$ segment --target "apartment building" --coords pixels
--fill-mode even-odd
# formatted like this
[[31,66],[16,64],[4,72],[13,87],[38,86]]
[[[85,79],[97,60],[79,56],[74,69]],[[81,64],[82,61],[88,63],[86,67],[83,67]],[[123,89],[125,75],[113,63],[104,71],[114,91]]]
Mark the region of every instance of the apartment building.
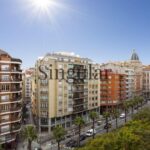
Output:
[[0,50],[0,142],[1,144],[5,144],[6,148],[8,146],[13,146],[11,147],[12,149],[15,144],[16,138],[21,129],[21,120],[22,100],[22,71],[20,68],[22,61],[19,59],[14,58],[12,57],[6,52],[2,50]]
[[143,95],[146,99],[150,99],[150,66],[144,66],[143,71]]
[[[76,116],[82,116],[88,122],[88,115],[90,110],[94,110],[99,112],[100,102],[98,92],[99,94],[98,85],[98,81],[94,81],[94,79],[88,80],[90,69],[91,71],[90,75],[93,76],[92,72],[96,66],[95,64],[93,68],[89,67],[92,62],[91,60],[86,58],[82,58],[72,53],[59,52],[57,53],[48,54],[43,58],[39,58],[36,63],[35,68],[34,79],[31,81],[35,82],[32,84],[33,88],[32,99],[33,108],[32,110],[36,119],[38,127],[40,132],[48,131],[50,132],[56,125],[61,124],[65,128],[70,128],[74,124],[74,120]],[[92,94],[94,91],[94,95]]]
[[[91,75],[91,80],[89,77],[88,84],[88,110],[91,110],[95,108],[96,107],[100,106],[100,65],[95,63],[90,63],[92,64],[89,64],[88,76],[90,77]],[[100,109],[100,107],[98,108]],[[100,112],[100,110],[98,111]]]
[[136,97],[135,88],[135,74],[134,70],[129,68],[125,68],[126,80],[126,99],[129,100],[133,98],[135,95]]
[[126,89],[127,99],[129,99],[135,96],[142,96],[143,82],[143,66],[140,60],[138,55],[135,51],[134,49],[131,55],[131,57],[128,61],[118,62],[111,62],[103,65],[108,67],[106,68],[109,69],[109,68],[114,70],[118,70],[120,73],[121,69],[126,75]]
[[89,59],[80,57],[71,53],[60,52],[56,53],[48,54],[44,57],[38,59],[36,63],[35,68],[34,74],[32,77],[32,110],[40,132],[48,131],[50,132],[56,125],[61,124],[65,128],[69,128],[73,125],[73,121],[77,115],[81,116],[88,122],[89,120],[88,115],[90,111],[94,110],[101,113],[109,109],[120,107],[125,100],[131,99],[135,96],[141,96],[143,87],[143,78],[142,65],[136,52],[134,50],[129,61],[121,62],[111,62],[104,64],[98,64],[94,63]]
[[126,99],[126,75],[118,72],[116,72],[111,69],[101,69],[100,76],[101,80],[100,87],[100,98],[101,102],[100,107],[101,105],[101,111],[102,113],[106,111],[110,111],[116,108],[119,108]]
[[32,82],[32,75],[34,71],[34,68],[30,68],[25,70],[24,69],[22,77],[23,79],[23,85],[22,89],[23,87],[22,93],[23,97],[23,101],[26,103],[31,102],[31,93],[32,95],[31,91],[32,85],[31,86]]
[[[143,82],[143,66],[140,60],[138,55],[135,51],[134,49],[131,55],[131,57],[128,61],[120,62],[114,62],[112,63],[120,66],[124,68],[125,66],[125,68],[133,70],[134,73],[131,74],[133,74],[134,78],[134,96],[142,96]],[[133,76],[131,75],[129,76],[132,78],[131,76]]]

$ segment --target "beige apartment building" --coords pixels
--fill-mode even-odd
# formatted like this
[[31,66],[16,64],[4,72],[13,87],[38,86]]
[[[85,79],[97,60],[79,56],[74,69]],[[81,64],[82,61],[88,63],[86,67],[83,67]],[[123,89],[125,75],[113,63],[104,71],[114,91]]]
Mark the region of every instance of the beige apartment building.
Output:
[[99,65],[93,64],[91,60],[86,58],[82,58],[72,53],[60,52],[56,53],[48,54],[43,58],[39,58],[36,63],[35,70],[32,81],[33,81],[32,86],[32,106],[33,104],[32,110],[37,124],[40,132],[47,131],[51,131],[56,125],[61,124],[65,128],[70,128],[74,124],[74,120],[76,116],[81,116],[86,120],[84,121],[89,121],[89,111],[94,110],[100,113],[100,93],[99,95],[100,89],[99,78],[94,79],[94,75],[97,70],[97,77],[98,75],[98,69]]
[[[69,128],[73,126],[74,120],[76,116],[82,116],[86,122],[90,121],[88,116],[90,111],[94,110],[100,113],[104,110],[105,111],[107,107],[112,108],[119,107],[123,101],[131,99],[135,96],[141,96],[143,93],[143,67],[136,52],[134,50],[129,61],[121,62],[111,62],[104,64],[98,64],[94,63],[89,59],[80,57],[72,53],[59,52],[57,53],[48,54],[44,57],[38,59],[35,66],[35,70],[32,79],[32,109],[36,123],[38,126],[40,132],[48,131],[50,132],[56,125],[61,124],[65,128]],[[107,78],[106,82],[100,77],[103,76]],[[111,70],[106,76],[105,72],[109,70]],[[101,71],[104,72],[102,76]]]
[[16,138],[21,129],[21,121],[22,101],[22,71],[20,68],[22,61],[19,59],[14,58],[12,57],[6,52],[2,50],[0,50],[0,144],[5,144],[5,147],[9,147],[7,148],[12,150],[15,145]]

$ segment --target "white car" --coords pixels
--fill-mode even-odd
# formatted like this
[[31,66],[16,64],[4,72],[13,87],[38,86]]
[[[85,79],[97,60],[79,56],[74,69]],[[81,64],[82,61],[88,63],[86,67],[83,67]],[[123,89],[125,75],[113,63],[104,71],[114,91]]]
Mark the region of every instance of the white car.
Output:
[[[93,135],[93,129],[89,129],[86,133],[86,137],[87,135],[88,137]],[[96,130],[94,128],[94,134],[96,134]]]
[[120,116],[121,120],[123,118],[125,118],[125,113],[122,113]]

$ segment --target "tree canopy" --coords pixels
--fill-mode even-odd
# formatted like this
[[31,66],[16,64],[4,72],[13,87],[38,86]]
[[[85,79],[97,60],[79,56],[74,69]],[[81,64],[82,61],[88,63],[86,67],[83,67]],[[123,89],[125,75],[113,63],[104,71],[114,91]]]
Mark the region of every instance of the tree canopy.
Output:
[[88,141],[88,143],[83,147],[78,150],[82,150],[123,150],[141,150],[141,149],[145,150],[149,150],[150,148],[150,108],[149,109],[148,107],[143,109],[136,114],[134,115],[133,120],[128,122],[125,126],[121,128],[116,130],[109,133],[98,136],[93,140]]

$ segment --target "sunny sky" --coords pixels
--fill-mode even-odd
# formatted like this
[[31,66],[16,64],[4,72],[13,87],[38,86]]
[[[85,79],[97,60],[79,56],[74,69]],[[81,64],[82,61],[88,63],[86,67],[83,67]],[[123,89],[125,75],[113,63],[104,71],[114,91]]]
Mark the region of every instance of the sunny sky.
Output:
[[141,60],[144,64],[150,64],[150,8],[150,0],[49,0],[49,2],[42,3],[41,0],[38,4],[35,0],[0,0],[0,48],[6,51],[14,57],[17,57],[23,60],[23,68],[33,67],[37,58],[49,52],[61,51],[74,52],[81,56],[90,58],[99,63],[106,62],[110,60],[125,60],[129,59],[133,48],[137,52]]

